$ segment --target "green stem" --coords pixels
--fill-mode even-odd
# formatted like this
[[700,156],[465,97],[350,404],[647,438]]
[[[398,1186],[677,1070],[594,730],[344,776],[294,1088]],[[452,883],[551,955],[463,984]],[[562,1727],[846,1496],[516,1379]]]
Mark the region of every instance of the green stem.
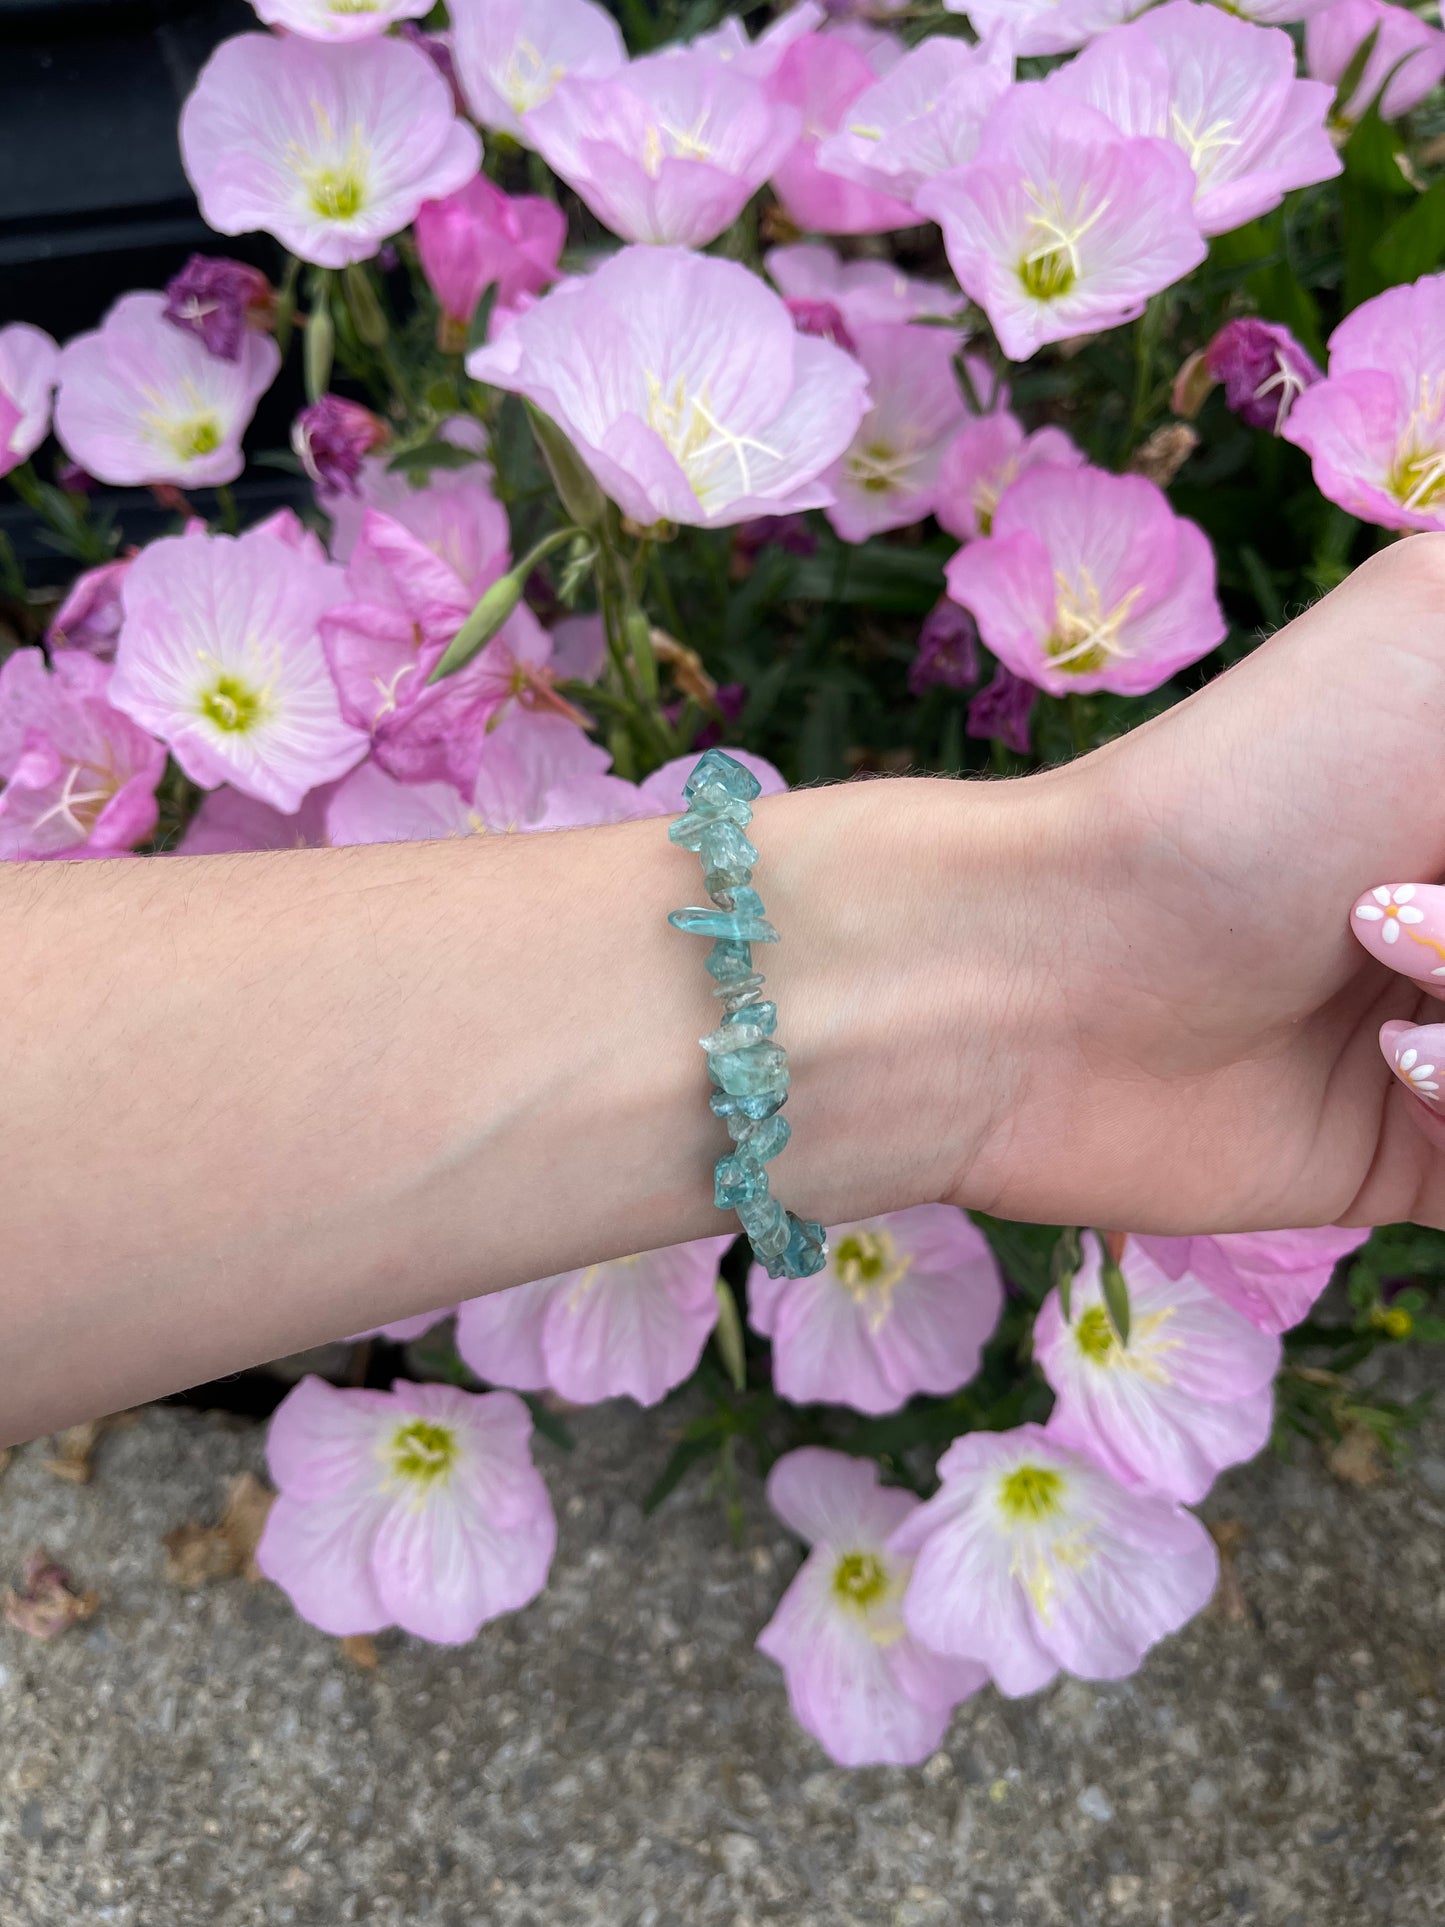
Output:
[[233,491],[228,483],[218,485],[216,492],[218,506],[223,530],[226,534],[234,536],[239,533],[239,514]]
[[287,355],[294,326],[297,292],[301,264],[298,257],[290,255],[277,296],[275,312],[275,338],[283,363]]

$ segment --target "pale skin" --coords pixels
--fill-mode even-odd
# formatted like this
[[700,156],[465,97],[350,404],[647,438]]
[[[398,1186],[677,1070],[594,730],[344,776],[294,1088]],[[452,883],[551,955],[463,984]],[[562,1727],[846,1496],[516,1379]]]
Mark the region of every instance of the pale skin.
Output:
[[[0,1443],[16,1441],[329,1338],[592,1261],[718,1232],[710,1168],[727,1139],[708,1111],[700,1035],[716,1021],[700,942],[668,927],[666,910],[700,898],[698,866],[652,821],[568,833],[256,856],[0,866],[0,1254]],[[785,941],[760,956],[792,1060],[794,1141],[773,1168],[777,1192],[799,1213],[833,1223],[940,1198],[1017,1219],[1174,1233],[1400,1221],[1445,1225],[1445,1123],[1393,1080],[1376,1041],[1383,1020],[1439,1015],[1431,997],[1365,955],[1349,934],[1350,906],[1367,888],[1445,874],[1445,535],[1400,541],[1193,700],[1069,768],[1013,784],[900,779],[791,794],[758,806],[759,885]]]

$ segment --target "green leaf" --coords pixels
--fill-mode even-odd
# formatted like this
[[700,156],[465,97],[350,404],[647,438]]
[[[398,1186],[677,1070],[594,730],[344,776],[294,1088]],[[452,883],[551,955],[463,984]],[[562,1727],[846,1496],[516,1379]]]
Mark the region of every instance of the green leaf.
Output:
[[423,480],[435,469],[456,470],[475,465],[479,459],[477,452],[443,440],[429,440],[420,444],[400,450],[387,461],[388,470]]
[[1344,304],[1347,311],[1382,291],[1388,282],[1375,261],[1375,248],[1381,236],[1394,222],[1401,201],[1413,201],[1416,192],[1398,164],[1396,131],[1381,120],[1377,108],[1373,105],[1354,128],[1343,151],[1344,171],[1339,190],[1344,242]]
[[745,1389],[747,1377],[744,1334],[736,1298],[725,1278],[719,1276],[715,1284],[719,1316],[713,1335],[714,1342],[732,1385],[739,1393]]
[[1131,1326],[1131,1310],[1128,1286],[1118,1262],[1113,1258],[1101,1237],[1100,1242],[1103,1253],[1101,1284],[1105,1305],[1121,1346],[1127,1348]]
[[1083,1256],[1080,1230],[1076,1227],[1067,1227],[1058,1236],[1050,1261],[1050,1273],[1054,1287],[1058,1291],[1063,1318],[1066,1324],[1071,1323],[1071,1296],[1073,1280],[1082,1263]]
[[569,1429],[557,1414],[552,1411],[535,1395],[523,1394],[523,1398],[530,1412],[534,1428],[538,1434],[560,1450],[570,1452],[574,1450],[576,1441]]
[[705,1439],[682,1439],[674,1449],[644,1499],[642,1509],[645,1514],[650,1514],[656,1510],[679,1484],[688,1471],[719,1449],[719,1441],[715,1434]]
[[845,604],[866,604],[874,612],[925,614],[943,592],[943,567],[954,550],[951,545],[931,544],[914,547],[868,543],[852,551],[840,579],[837,557],[823,544],[812,556],[793,558],[781,592],[787,599]]
[[495,307],[499,289],[499,282],[493,281],[484,290],[467,332],[465,353],[469,354],[487,342],[491,318]]
[[1384,232],[1372,250],[1372,262],[1387,286],[1411,282],[1424,275],[1438,270],[1445,258],[1445,179],[1441,179],[1421,194],[1411,207]]

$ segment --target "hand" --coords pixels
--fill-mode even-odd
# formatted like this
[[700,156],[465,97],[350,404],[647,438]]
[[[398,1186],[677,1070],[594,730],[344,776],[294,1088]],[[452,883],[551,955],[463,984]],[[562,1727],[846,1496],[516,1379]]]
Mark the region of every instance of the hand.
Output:
[[[1352,907],[1373,886],[1435,880],[1445,865],[1445,536],[1417,536],[1394,545],[1196,697],[1038,785],[1056,827],[1046,868],[1021,871],[1007,937],[1029,994],[1006,1028],[1011,1067],[951,1196],[1007,1216],[1176,1233],[1409,1220],[1445,1226],[1445,1122],[1395,1083],[1377,1040],[1383,1022],[1439,1014],[1426,993],[1377,962],[1351,934]],[[1413,973],[1442,959],[1404,942]]]

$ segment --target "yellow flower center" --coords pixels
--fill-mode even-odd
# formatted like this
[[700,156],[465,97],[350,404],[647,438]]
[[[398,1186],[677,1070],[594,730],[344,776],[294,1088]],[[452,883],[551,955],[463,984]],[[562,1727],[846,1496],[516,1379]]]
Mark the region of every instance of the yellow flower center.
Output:
[[354,218],[363,207],[365,196],[364,183],[358,171],[351,168],[327,168],[320,169],[312,175],[310,185],[310,201],[314,212],[326,219],[347,220]]
[[897,492],[905,486],[907,474],[918,462],[919,454],[914,451],[895,449],[883,442],[875,441],[851,453],[847,459],[847,468],[851,479],[866,493],[881,495]]
[[1101,596],[1089,570],[1084,569],[1077,584],[1056,571],[1056,609],[1054,630],[1044,644],[1046,654],[1058,668],[1075,675],[1092,674],[1104,668],[1112,658],[1126,654],[1119,633],[1144,591],[1142,585],[1134,587],[1109,610],[1103,608]]
[[879,1230],[862,1229],[848,1234],[839,1241],[832,1254],[832,1273],[839,1285],[861,1306],[866,1307],[870,1328],[877,1332],[890,1315],[894,1291],[913,1264],[912,1254],[900,1256],[890,1234]]
[[1107,1311],[1102,1305],[1088,1307],[1076,1321],[1074,1327],[1075,1342],[1083,1355],[1096,1363],[1105,1360],[1117,1345],[1117,1338]]
[[755,439],[731,431],[715,415],[706,383],[695,393],[688,390],[685,376],[678,375],[668,387],[650,370],[645,373],[648,392],[648,425],[659,435],[677,461],[700,504],[709,506],[709,499],[725,493],[729,498],[750,493],[753,485],[748,455],[753,452],[777,460],[777,452]]
[[167,431],[167,437],[179,459],[189,460],[205,456],[215,451],[221,444],[223,437],[221,426],[215,414],[201,414],[175,422]]
[[835,1568],[832,1584],[835,1595],[843,1602],[861,1611],[866,1611],[876,1605],[887,1593],[889,1586],[887,1569],[875,1553],[855,1551],[842,1555]]
[[1087,188],[1080,190],[1072,206],[1066,205],[1058,185],[1051,183],[1041,189],[1025,183],[1025,191],[1035,208],[1028,220],[1028,245],[1017,270],[1022,287],[1033,299],[1044,302],[1060,299],[1071,291],[1083,270],[1079,243],[1103,216],[1109,205],[1107,196],[1091,209],[1086,206]]
[[269,707],[265,690],[253,686],[233,673],[221,671],[209,686],[202,690],[199,699],[199,712],[220,729],[229,733],[245,733],[264,719]]
[[458,1441],[452,1429],[432,1420],[417,1418],[398,1428],[390,1441],[389,1454],[392,1471],[397,1478],[426,1488],[449,1474],[459,1455]]
[[1000,1487],[1000,1503],[1006,1519],[1012,1524],[1038,1524],[1062,1510],[1063,1476],[1053,1469],[1024,1463],[1005,1476]]

